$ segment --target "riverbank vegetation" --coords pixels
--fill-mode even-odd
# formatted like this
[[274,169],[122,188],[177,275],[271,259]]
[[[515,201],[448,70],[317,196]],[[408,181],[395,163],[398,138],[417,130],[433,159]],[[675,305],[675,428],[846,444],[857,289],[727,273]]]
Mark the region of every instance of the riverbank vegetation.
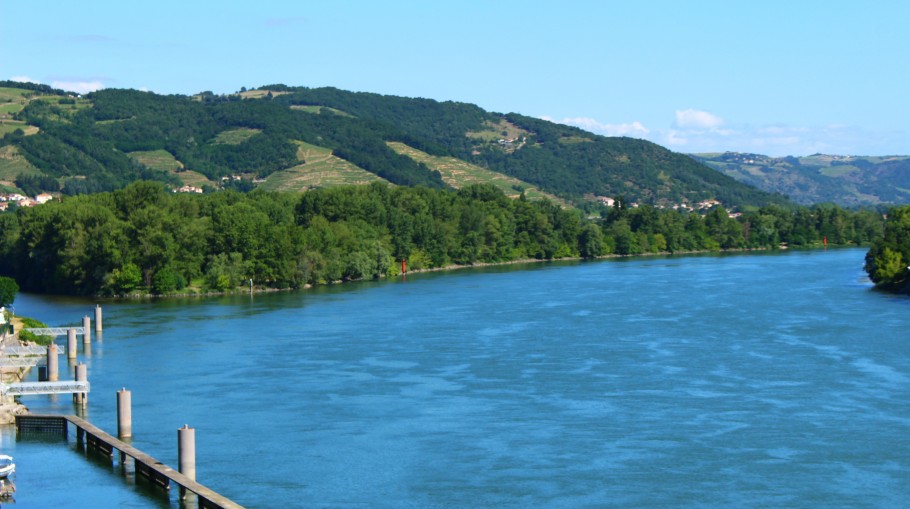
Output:
[[48,325],[38,320],[27,317],[18,317],[18,323],[16,329],[20,340],[34,343],[38,345],[46,346],[54,342],[54,337],[49,335],[37,335],[25,329],[30,328],[47,328]]
[[0,276],[0,308],[2,308],[11,305],[15,300],[15,298],[19,290],[19,287],[14,278]]
[[910,294],[910,238],[910,206],[895,207],[888,212],[884,227],[884,235],[873,243],[866,257],[865,269],[876,286],[889,291]]
[[348,280],[398,275],[403,260],[411,270],[531,259],[592,258],[610,254],[625,255],[742,249],[775,249],[781,246],[848,245],[866,244],[880,236],[882,217],[873,211],[850,212],[832,205],[791,210],[773,204],[732,219],[721,206],[704,215],[646,206],[630,207],[622,198],[593,218],[574,209],[565,209],[545,200],[510,199],[492,185],[475,185],[460,190],[399,187],[384,184],[320,189],[298,194],[256,191],[246,194],[231,191],[202,195],[173,194],[156,182],[138,182],[114,192],[77,196],[0,215],[0,274],[14,277],[25,291],[90,295],[166,294],[233,290],[253,283],[260,288],[290,288]]

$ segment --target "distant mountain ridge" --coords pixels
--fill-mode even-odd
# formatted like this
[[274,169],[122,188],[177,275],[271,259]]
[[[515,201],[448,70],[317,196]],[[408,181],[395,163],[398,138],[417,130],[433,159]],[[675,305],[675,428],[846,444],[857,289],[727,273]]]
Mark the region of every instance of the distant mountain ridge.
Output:
[[577,204],[598,196],[624,196],[626,201],[668,206],[717,199],[730,209],[787,202],[782,196],[766,193],[713,170],[690,157],[640,139],[602,137],[580,129],[521,115],[488,112],[472,104],[338,90],[274,85],[232,94],[162,95],[132,90],[106,89],[80,97],[43,86],[0,81],[0,180],[36,190],[78,194],[118,189],[135,180],[160,180],[176,188],[183,184],[205,186],[238,185],[247,188],[260,184],[275,190],[372,181],[365,174],[399,185],[437,188],[462,186],[459,170],[444,177],[426,163],[452,157],[472,169],[474,180],[481,170],[518,179],[509,185],[516,191],[534,188]]
[[739,181],[769,192],[784,194],[796,203],[806,205],[829,202],[848,207],[910,203],[910,156],[889,156],[879,157],[814,154],[806,157],[782,157],[778,158],[749,153],[725,152],[726,153],[692,154],[695,159]]

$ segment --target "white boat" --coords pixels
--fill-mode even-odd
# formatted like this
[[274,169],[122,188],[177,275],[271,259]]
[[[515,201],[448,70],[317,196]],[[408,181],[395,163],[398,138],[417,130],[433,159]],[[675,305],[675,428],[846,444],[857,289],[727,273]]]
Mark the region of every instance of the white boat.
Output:
[[15,465],[11,456],[5,455],[0,455],[0,479],[6,479],[7,477],[15,472]]

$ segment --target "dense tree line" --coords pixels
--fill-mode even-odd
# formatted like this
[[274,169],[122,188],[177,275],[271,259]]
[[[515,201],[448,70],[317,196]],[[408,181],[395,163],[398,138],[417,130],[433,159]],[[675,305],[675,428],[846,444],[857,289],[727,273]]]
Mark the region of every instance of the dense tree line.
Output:
[[910,206],[892,208],[888,213],[884,228],[884,235],[873,244],[866,256],[865,269],[874,283],[879,287],[891,291],[905,293],[910,293]]
[[752,248],[776,248],[783,243],[802,246],[819,245],[825,236],[832,245],[870,242],[881,230],[881,218],[872,212],[851,213],[835,207],[819,207],[793,212],[773,205],[733,220],[721,207],[704,216],[650,207],[629,207],[623,198],[599,217],[587,218],[576,210],[563,209],[551,203],[508,198],[500,191],[489,185],[472,186],[458,191],[379,185],[314,190],[301,195],[254,192],[243,194],[229,191],[204,195],[169,194],[160,183],[140,182],[114,192],[75,197],[0,215],[0,274],[15,277],[24,290],[68,294],[127,294],[139,291],[166,295],[190,287],[221,292],[233,289],[252,279],[262,287],[290,288],[342,280],[383,277],[396,274],[403,259],[413,269],[503,262],[525,259],[592,258],[608,254],[630,254]]
[[60,185],[56,178],[45,175],[35,175],[21,174],[16,177],[15,182],[16,186],[28,196],[35,196],[43,192],[56,192],[60,190]]

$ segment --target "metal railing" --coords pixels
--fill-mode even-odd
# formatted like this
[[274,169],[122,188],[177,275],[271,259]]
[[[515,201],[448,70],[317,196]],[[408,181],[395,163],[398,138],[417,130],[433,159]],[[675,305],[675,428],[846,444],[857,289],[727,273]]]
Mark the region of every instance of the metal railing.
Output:
[[52,336],[65,335],[69,329],[73,329],[77,335],[84,335],[84,327],[60,327],[38,328],[25,328],[24,330],[40,336]]
[[0,384],[0,395],[22,396],[27,395],[58,394],[65,393],[88,393],[90,389],[90,385],[88,381],[57,381],[55,382],[23,382],[7,384]]

